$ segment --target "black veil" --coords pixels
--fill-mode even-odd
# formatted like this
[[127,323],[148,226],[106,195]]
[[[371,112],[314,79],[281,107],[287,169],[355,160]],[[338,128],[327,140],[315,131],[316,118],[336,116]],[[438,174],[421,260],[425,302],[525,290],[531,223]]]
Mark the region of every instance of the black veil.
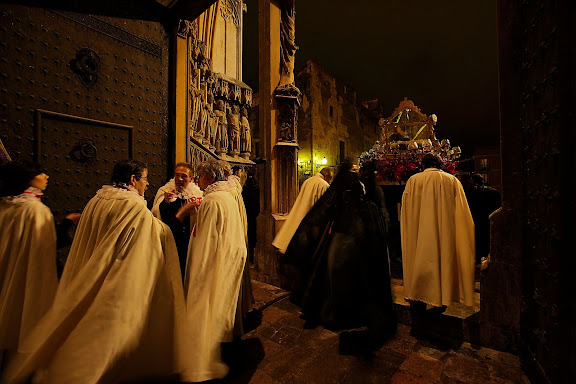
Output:
[[316,203],[304,218],[287,248],[284,263],[296,267],[300,272],[300,277],[293,291],[294,300],[301,306],[303,316],[309,324],[320,324],[332,329],[349,329],[366,326],[378,335],[394,333],[396,329],[396,319],[393,306],[386,238],[386,223],[381,210],[369,199],[364,194],[364,188],[357,173],[351,171],[352,163],[346,160],[340,167],[329,188]]

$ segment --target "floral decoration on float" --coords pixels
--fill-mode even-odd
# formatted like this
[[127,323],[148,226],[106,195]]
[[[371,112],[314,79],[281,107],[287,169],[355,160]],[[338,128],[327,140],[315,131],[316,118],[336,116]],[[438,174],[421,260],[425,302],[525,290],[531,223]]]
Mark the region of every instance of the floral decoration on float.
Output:
[[359,159],[360,165],[368,161],[376,161],[376,179],[379,184],[401,184],[406,182],[410,176],[423,171],[422,158],[427,153],[434,153],[440,156],[444,162],[443,171],[454,174],[461,152],[460,146],[451,147],[449,139],[444,139],[440,141],[436,138],[434,126],[437,122],[437,116],[433,114],[429,116],[424,114],[416,107],[412,101],[405,98],[394,112],[391,117],[380,119],[379,124],[382,130],[381,137],[370,150],[363,153]]

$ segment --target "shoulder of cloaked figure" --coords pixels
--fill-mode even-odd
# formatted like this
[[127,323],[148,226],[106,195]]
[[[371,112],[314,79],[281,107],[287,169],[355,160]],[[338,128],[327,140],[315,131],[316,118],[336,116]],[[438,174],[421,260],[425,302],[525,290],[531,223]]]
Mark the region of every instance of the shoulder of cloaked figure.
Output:
[[37,199],[31,199],[24,202],[23,203],[27,210],[33,213],[41,214],[46,215],[52,216],[52,213],[49,207],[42,202],[41,200]]

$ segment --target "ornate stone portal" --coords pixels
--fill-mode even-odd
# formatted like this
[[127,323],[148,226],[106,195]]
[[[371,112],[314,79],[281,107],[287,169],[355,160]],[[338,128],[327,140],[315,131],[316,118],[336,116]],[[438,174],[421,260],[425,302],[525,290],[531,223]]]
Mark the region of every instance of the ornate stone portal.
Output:
[[[252,89],[240,80],[230,77],[223,73],[217,73],[213,71],[213,65],[209,50],[212,42],[207,43],[200,39],[198,19],[193,21],[181,20],[177,36],[187,40],[187,78],[186,129],[189,140],[187,155],[187,161],[197,163],[208,158],[218,158],[232,162],[252,164],[249,159],[251,150],[251,138],[249,124],[241,116],[241,111],[250,108],[252,104]],[[226,7],[220,7],[220,14],[216,13],[215,17],[231,18],[236,21],[235,13],[231,11],[236,2],[225,2]]]

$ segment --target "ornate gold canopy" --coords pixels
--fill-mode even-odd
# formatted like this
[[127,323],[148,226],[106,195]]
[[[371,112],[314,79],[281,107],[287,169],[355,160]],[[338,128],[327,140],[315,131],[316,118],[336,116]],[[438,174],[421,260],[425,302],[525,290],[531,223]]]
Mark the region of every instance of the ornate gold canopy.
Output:
[[406,181],[412,174],[422,171],[422,157],[427,153],[436,153],[444,160],[444,170],[454,173],[456,162],[461,153],[460,147],[451,147],[448,139],[440,141],[436,138],[434,126],[437,122],[436,114],[426,115],[410,100],[405,97],[390,117],[380,119],[379,124],[382,130],[380,138],[369,151],[363,153],[360,157],[360,163],[376,160],[377,164],[377,180],[382,183],[393,183]]
[[410,100],[404,99],[389,118],[380,119],[379,124],[382,130],[380,143],[391,143],[398,142],[411,143],[416,142],[420,147],[430,145],[439,147],[439,143],[434,134],[434,125],[437,120],[435,114],[428,116],[423,114],[417,106]]

